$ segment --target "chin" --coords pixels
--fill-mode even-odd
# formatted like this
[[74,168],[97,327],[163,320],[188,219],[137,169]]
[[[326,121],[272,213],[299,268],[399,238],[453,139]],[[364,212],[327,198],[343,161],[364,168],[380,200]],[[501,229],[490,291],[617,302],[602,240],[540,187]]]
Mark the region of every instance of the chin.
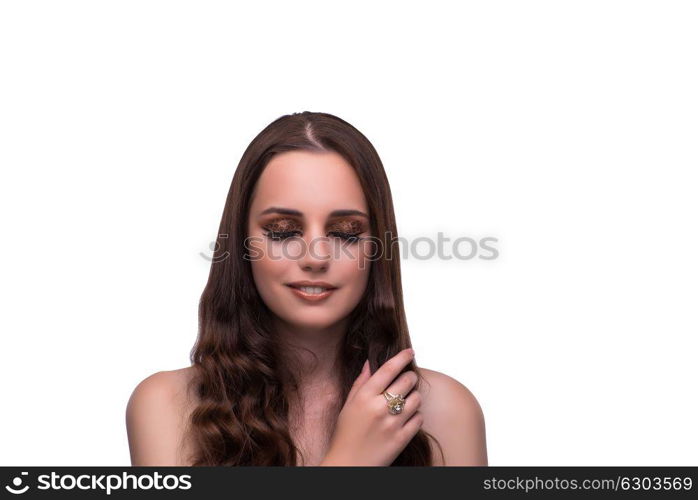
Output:
[[288,323],[294,327],[298,328],[314,330],[322,330],[334,326],[341,319],[335,317],[323,319],[321,318],[311,318],[307,317],[303,318],[297,316],[287,319]]

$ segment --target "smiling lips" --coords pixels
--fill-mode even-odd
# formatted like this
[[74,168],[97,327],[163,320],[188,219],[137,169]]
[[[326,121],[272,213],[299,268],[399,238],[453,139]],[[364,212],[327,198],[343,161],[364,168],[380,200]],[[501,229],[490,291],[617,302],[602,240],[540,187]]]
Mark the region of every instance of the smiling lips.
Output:
[[315,302],[323,300],[330,296],[337,287],[335,287],[325,282],[300,281],[287,284],[295,295],[307,301]]

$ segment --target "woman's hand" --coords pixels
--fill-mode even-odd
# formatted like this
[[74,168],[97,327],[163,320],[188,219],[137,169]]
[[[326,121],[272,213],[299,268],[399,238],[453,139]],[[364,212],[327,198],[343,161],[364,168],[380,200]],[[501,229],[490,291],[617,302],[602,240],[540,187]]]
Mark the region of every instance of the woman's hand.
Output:
[[[423,417],[418,410],[421,402],[421,397],[418,391],[412,391],[418,380],[417,374],[413,371],[404,372],[396,379],[401,370],[414,358],[413,349],[404,349],[384,363],[372,376],[367,361],[355,382],[338,417],[336,428],[330,443],[329,450],[320,465],[329,466],[389,466],[423,425]],[[385,389],[393,395],[400,394],[405,398],[404,410],[397,414],[390,414],[384,393]]]

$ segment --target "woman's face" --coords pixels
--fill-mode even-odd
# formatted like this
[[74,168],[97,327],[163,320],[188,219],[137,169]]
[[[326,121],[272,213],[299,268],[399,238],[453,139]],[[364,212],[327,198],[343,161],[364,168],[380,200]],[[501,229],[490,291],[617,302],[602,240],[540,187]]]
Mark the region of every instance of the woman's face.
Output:
[[[262,173],[254,189],[250,211],[246,245],[257,290],[265,303],[276,316],[291,326],[314,330],[330,327],[347,316],[357,305],[366,288],[370,269],[370,240],[354,241],[356,237],[365,238],[371,236],[368,209],[360,183],[353,169],[340,154],[332,152],[322,153],[303,151],[291,151],[275,155]],[[324,295],[312,296],[317,290],[309,290],[310,297],[288,285],[302,281],[323,282],[337,288]]]

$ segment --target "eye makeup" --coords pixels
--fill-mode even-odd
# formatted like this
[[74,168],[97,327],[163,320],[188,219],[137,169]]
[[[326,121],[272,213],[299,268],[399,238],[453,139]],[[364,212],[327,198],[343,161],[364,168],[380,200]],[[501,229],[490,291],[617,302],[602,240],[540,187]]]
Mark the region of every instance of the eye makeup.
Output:
[[[263,225],[263,230],[265,230],[265,236],[275,241],[280,241],[295,236],[302,236],[302,227],[296,220],[288,218],[275,219]],[[362,221],[351,219],[346,219],[333,222],[329,225],[328,236],[333,236],[352,243],[357,242],[363,238],[358,235],[366,231],[365,225]]]

